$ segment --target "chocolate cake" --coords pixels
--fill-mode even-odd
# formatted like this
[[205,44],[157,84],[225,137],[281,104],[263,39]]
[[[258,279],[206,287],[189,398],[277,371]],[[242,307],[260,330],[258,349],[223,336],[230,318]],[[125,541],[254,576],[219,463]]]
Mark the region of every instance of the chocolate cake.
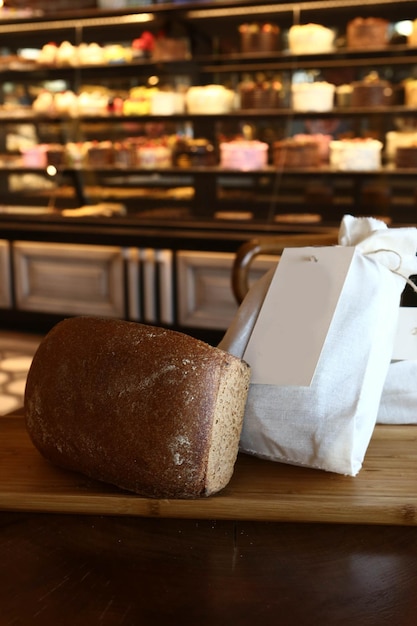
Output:
[[347,25],[346,38],[348,47],[358,49],[365,48],[375,48],[388,45],[389,41],[389,22],[382,18],[377,18],[371,17],[367,18],[357,17],[350,21]]

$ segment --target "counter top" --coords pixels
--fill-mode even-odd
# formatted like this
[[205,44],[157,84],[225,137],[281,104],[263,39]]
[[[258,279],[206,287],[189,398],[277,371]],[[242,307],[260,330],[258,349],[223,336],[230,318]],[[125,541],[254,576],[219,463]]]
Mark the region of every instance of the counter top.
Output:
[[[18,512],[2,505],[0,516],[0,600],[2,625],[43,626],[50,624],[70,625],[139,626],[157,623],[187,626],[224,625],[340,626],[356,624],[363,626],[414,626],[417,612],[417,529],[412,515],[397,519],[397,523],[319,523],[288,521],[294,510],[289,509],[286,521],[266,521],[242,519],[242,509],[229,510],[227,520],[208,515],[203,519],[193,518],[190,511],[187,519],[141,516],[128,511],[122,515],[33,511],[30,506],[37,497],[35,475],[28,490],[21,482],[28,472],[39,472],[40,466],[32,467],[37,454],[24,435],[22,413],[17,411],[14,415],[0,418],[3,497],[6,492],[4,468],[14,466],[16,475],[9,477],[9,492],[20,488],[26,502]],[[400,499],[407,493],[406,482],[415,483],[416,429],[403,434],[408,443],[399,445],[393,429],[379,428],[382,449],[374,438],[365,477],[369,482],[384,458],[388,473],[400,463],[403,469],[394,472],[403,484]],[[311,485],[304,480],[291,485],[287,482],[280,490],[289,497],[298,483],[302,500]],[[339,494],[339,508],[348,510],[350,497]],[[321,475],[325,473],[302,469],[302,474]],[[385,493],[393,491],[385,474]],[[254,482],[262,483],[262,472]],[[55,477],[60,485],[59,470]]]

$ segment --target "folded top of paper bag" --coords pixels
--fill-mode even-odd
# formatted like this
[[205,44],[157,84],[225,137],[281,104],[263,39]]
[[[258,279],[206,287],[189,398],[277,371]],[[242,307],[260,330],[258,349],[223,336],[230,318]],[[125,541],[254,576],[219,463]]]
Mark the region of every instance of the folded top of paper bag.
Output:
[[362,217],[358,218],[351,215],[345,215],[341,222],[338,240],[340,245],[349,246],[354,246],[365,255],[374,255],[376,260],[394,272],[406,279],[412,275],[417,274],[417,228],[411,227],[388,228],[383,221],[370,217]]

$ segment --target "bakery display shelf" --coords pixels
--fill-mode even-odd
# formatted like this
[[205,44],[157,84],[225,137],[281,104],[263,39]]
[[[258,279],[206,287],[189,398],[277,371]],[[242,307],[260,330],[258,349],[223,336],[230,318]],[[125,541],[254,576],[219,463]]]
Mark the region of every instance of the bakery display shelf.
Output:
[[308,522],[416,526],[417,488],[417,427],[377,425],[368,449],[362,470],[355,478],[312,469],[265,461],[246,455],[239,455],[231,481],[223,491],[211,497],[194,500],[152,499],[142,497],[90,479],[82,475],[55,467],[46,461],[33,446],[25,429],[23,414],[12,417],[0,417],[0,510],[79,514],[124,515],[144,517],[251,520],[285,522]]
[[[254,60],[271,61],[280,61],[279,67],[283,67],[282,62],[283,63],[288,62],[288,66],[284,67],[290,69],[294,67],[294,63],[305,62],[310,59],[315,59],[313,61],[327,64],[339,58],[343,61],[347,58],[354,64],[359,63],[362,57],[366,57],[368,61],[372,60],[372,63],[415,63],[415,57],[417,53],[417,47],[407,44],[392,44],[373,48],[350,48],[345,46],[336,48],[330,52],[295,54],[288,49],[268,52],[263,51],[243,52],[235,52],[223,53],[201,56],[194,59],[197,62],[205,69],[209,70],[213,67],[203,65],[212,62],[220,63],[222,67],[214,66],[218,70],[223,69],[228,61],[240,62],[245,63],[245,69],[248,63]],[[398,56],[399,61],[395,61]]]
[[414,48],[410,55],[390,56],[371,57],[364,52],[357,56],[351,56],[346,54],[334,55],[326,54],[321,57],[314,55],[307,55],[295,57],[287,55],[277,56],[252,55],[237,59],[232,63],[235,57],[227,56],[223,61],[219,59],[217,64],[205,64],[200,67],[201,74],[210,74],[217,73],[222,74],[248,72],[285,71],[293,72],[302,69],[326,69],[339,68],[346,69],[347,61],[350,67],[355,68],[374,66],[383,67],[387,65],[406,66],[414,66],[417,62],[416,50]]
[[0,122],[7,123],[31,122],[35,124],[50,123],[56,124],[73,123],[85,123],[98,124],[103,123],[116,124],[133,123],[162,122],[175,124],[182,122],[204,120],[220,121],[248,119],[260,120],[268,118],[318,118],[359,116],[377,116],[381,115],[388,116],[394,115],[415,116],[417,112],[417,107],[401,105],[388,105],[390,106],[337,107],[324,111],[298,111],[291,108],[257,109],[241,109],[223,113],[182,113],[167,115],[121,115],[102,113],[104,114],[82,114],[73,116],[66,114],[38,114],[34,112],[23,111],[9,112],[0,110]]
[[[239,24],[264,20],[276,21],[280,27],[284,45],[286,29],[295,23],[324,22],[343,36],[348,22],[355,14],[387,16],[392,22],[414,14],[416,4],[410,0],[370,0],[365,7],[357,0],[310,0],[295,4],[274,2],[270,0],[255,4],[246,0],[215,0],[204,2],[161,3],[143,6],[138,10],[83,11],[76,15],[49,17],[39,20],[0,25],[6,44],[17,36],[34,42],[59,40],[71,33],[71,41],[78,43],[96,40],[105,43],[139,34],[146,28],[155,28],[171,18],[187,26],[189,35],[195,40],[206,37],[204,45],[193,45],[193,58],[158,62],[149,57],[119,64],[80,64],[75,67],[33,64],[29,67],[4,66],[1,75],[6,78],[16,76],[39,85],[43,79],[65,78],[70,89],[94,79],[99,83],[114,88],[142,82],[147,73],[169,74],[184,73],[192,85],[223,82],[222,75],[231,74],[230,81],[236,86],[243,72],[293,71],[314,69],[321,70],[356,69],[356,75],[364,70],[388,67],[397,75],[402,73],[401,66],[417,66],[417,47],[398,43],[372,49],[353,49],[338,47],[330,53],[295,55],[285,49],[269,53],[253,53],[208,54],[207,49],[219,49],[216,41],[233,29],[232,49],[236,51]],[[145,125],[159,124],[165,134],[187,128],[215,145],[220,135],[229,136],[239,132],[245,122],[257,129],[254,137],[262,137],[266,126],[277,139],[306,120],[335,122],[336,118],[349,127],[349,133],[382,135],[401,118],[411,121],[416,115],[417,107],[396,105],[373,107],[336,107],[323,111],[296,111],[287,106],[268,109],[241,109],[223,113],[180,113],[172,115],[127,115],[85,112],[79,115],[30,113],[27,108],[21,113],[0,108],[0,120],[4,125],[22,122],[35,124],[39,143],[62,143],[81,140],[112,140],[128,134],[144,134]],[[317,168],[278,168],[270,166],[258,171],[226,170],[218,166],[154,169],[155,174],[164,178],[179,174],[189,176],[196,195],[189,205],[194,209],[203,204],[207,213],[213,213],[217,209],[214,189],[208,193],[207,187],[221,186],[220,178],[231,180],[234,176],[260,179],[266,175],[276,182],[290,175],[300,176],[300,188],[309,185],[314,177],[349,179],[358,187],[370,176],[378,178],[389,176],[391,180],[416,176],[413,169],[398,169],[384,165],[379,170],[343,171],[324,165]],[[104,193],[112,192],[117,176],[126,177],[131,188],[148,175],[146,170],[111,165],[107,167],[59,167],[53,187],[72,178],[78,180],[77,197],[83,197],[82,189],[91,183],[103,185]],[[4,160],[0,168],[4,172],[3,179],[7,180],[7,173],[43,173],[50,176],[43,167],[31,168]],[[275,190],[277,197],[285,193],[285,183]]]
[[82,73],[84,79],[95,74],[99,76],[122,72],[123,75],[134,73],[141,69],[145,71],[157,69],[158,73],[163,74],[164,72],[169,73],[186,69],[194,64],[196,60],[188,59],[166,59],[162,60],[142,59],[136,60],[129,62],[93,64],[63,65],[33,63],[29,66],[27,63],[18,61],[11,64],[2,63],[0,58],[0,75],[4,78],[16,76],[28,78],[32,77],[39,78],[53,77],[55,75],[60,77],[69,79],[77,72]]
[[[49,170],[43,166],[28,166],[18,163],[9,163],[0,161],[0,171],[20,173],[41,173],[53,179],[56,174],[81,174],[123,176],[127,177],[140,175],[140,179],[131,180],[133,184],[142,184],[146,182],[151,185],[179,183],[178,176],[184,178],[183,184],[188,185],[193,181],[189,178],[193,176],[210,177],[214,176],[221,177],[249,177],[282,176],[282,174],[299,174],[308,177],[325,176],[354,177],[366,177],[370,175],[381,177],[388,176],[408,177],[417,175],[417,168],[398,168],[391,164],[383,165],[377,169],[349,170],[337,169],[327,164],[315,167],[279,167],[272,165],[267,166],[261,169],[244,170],[240,169],[225,168],[221,166],[168,167],[160,168],[155,167],[151,170],[139,167],[103,166],[55,167],[55,170]],[[172,176],[176,176],[176,180],[168,180]]]
[[[287,2],[265,2],[261,1],[256,3],[249,3],[241,1],[231,5],[222,6],[223,2],[210,2],[204,3],[204,7],[200,6],[193,10],[189,6],[184,14],[187,19],[192,21],[242,18],[247,21],[255,21],[259,19],[272,19],[284,16],[290,16],[295,22],[299,21],[305,23],[325,17],[328,21],[329,16],[337,16],[338,20],[344,19],[354,11],[363,15],[373,17],[377,13],[383,15],[392,13],[393,0],[339,0],[306,0],[302,2],[291,3]],[[411,12],[415,11],[415,0],[399,0],[394,2],[397,19],[403,19]]]
[[247,72],[281,70],[293,71],[297,69],[316,69],[318,64],[323,68],[346,68],[346,60],[354,67],[394,65],[415,65],[417,61],[417,48],[408,46],[395,45],[377,49],[358,49],[340,48],[330,53],[294,55],[287,51],[268,53],[261,52],[220,54],[186,59],[172,59],[154,60],[150,58],[137,59],[129,62],[93,64],[64,65],[29,63],[24,60],[5,63],[0,59],[0,74],[5,78],[16,76],[27,79],[57,75],[69,79],[76,72],[80,72],[86,78],[90,75],[106,76],[119,73],[126,75],[139,70],[157,70],[159,74],[169,74],[175,71],[186,71],[197,67],[200,74]]

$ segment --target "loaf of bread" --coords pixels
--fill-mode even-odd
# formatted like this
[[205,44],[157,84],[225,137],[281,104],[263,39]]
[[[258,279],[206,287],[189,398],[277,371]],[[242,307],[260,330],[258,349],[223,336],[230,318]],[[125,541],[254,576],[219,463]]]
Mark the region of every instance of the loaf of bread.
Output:
[[237,455],[250,374],[249,366],[238,358],[183,333],[127,321],[87,317],[76,317],[59,322],[43,339],[34,357],[27,379],[25,394],[25,413],[27,430],[36,448],[52,463],[147,497],[162,498],[195,498],[214,494],[226,486],[232,475]]

